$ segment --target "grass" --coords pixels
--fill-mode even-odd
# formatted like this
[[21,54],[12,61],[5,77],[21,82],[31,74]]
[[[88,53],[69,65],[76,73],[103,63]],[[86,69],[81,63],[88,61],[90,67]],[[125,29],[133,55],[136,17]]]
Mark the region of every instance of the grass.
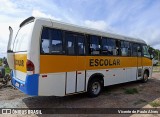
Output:
[[6,74],[10,74],[10,70],[11,71],[9,67],[5,67],[5,72]]
[[154,101],[153,101],[149,103],[152,107],[159,107],[160,105],[160,101],[158,100]]
[[138,90],[135,88],[129,88],[124,90],[125,94],[134,94],[138,93]]

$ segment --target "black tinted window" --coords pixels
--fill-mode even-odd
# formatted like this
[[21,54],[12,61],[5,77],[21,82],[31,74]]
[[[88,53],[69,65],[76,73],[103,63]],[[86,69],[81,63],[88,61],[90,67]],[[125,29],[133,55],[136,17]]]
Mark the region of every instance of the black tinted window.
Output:
[[78,35],[77,38],[77,44],[78,42],[77,46],[78,44],[78,50],[77,48],[78,51],[79,56],[80,55],[84,55],[85,53],[85,36]]
[[115,40],[106,38],[102,38],[102,54],[105,55],[116,55],[116,45]]
[[124,56],[130,56],[130,43],[125,41],[121,41],[121,50],[120,48],[121,52],[121,55]]
[[142,49],[140,44],[132,44],[132,56],[141,56],[142,54]]
[[99,55],[100,53],[100,47],[101,49],[100,45],[100,41],[98,36],[90,36],[89,49],[89,54],[94,55]]
[[70,55],[74,55],[75,53],[75,36],[72,34],[66,33],[65,38],[66,42],[67,54]]
[[62,31],[57,29],[45,28],[43,28],[41,40],[41,53],[48,54],[62,54],[63,52],[63,46],[62,35]]

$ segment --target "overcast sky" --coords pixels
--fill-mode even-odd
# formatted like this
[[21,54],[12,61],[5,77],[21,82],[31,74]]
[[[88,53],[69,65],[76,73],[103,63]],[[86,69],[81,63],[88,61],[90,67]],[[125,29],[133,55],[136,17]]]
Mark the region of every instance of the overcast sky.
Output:
[[157,49],[160,49],[160,0],[0,0],[0,57],[6,56],[6,50],[9,34],[8,26],[12,26],[14,30],[14,35],[17,31],[20,23],[25,19],[31,16],[36,16],[47,17],[64,22],[70,23],[97,29],[102,30],[107,32],[111,32],[133,37],[140,38],[146,41],[150,45]]

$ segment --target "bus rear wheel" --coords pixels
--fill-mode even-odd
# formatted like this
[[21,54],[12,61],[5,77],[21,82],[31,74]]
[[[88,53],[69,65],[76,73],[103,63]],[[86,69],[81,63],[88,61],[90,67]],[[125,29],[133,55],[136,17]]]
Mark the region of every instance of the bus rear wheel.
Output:
[[88,87],[88,88],[87,92],[89,97],[96,97],[101,93],[102,89],[102,84],[100,80],[98,79],[93,79],[89,82]]

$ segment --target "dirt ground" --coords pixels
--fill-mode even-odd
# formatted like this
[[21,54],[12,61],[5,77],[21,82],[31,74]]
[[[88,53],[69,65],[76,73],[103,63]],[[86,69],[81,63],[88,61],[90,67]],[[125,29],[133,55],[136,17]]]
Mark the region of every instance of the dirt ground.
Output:
[[[61,97],[56,97],[52,96],[48,97],[33,97],[26,95],[15,89],[9,86],[5,87],[0,86],[0,108],[151,108],[153,107],[149,104],[152,102],[156,100],[160,100],[160,72],[154,72],[151,79],[146,83],[142,83],[138,81],[111,86],[105,87],[100,96],[95,98],[91,98],[87,97],[85,93],[83,94],[79,94],[71,96]],[[77,117],[84,116],[82,117],[89,116],[93,117],[102,116],[113,116],[118,117],[116,116],[126,117],[130,116],[135,117],[139,116],[140,117],[145,116],[143,117],[157,116],[155,117],[160,116],[160,115],[156,114],[143,114],[145,115],[139,114],[141,115],[133,114],[116,114],[112,115],[98,114],[94,114],[86,115],[82,114],[78,115],[69,114],[63,115],[65,114],[56,114],[52,115],[30,115],[33,116],[37,116],[41,117],[46,116],[44,117],[53,116],[65,116],[63,117],[69,116]],[[134,89],[132,88],[137,89],[137,92],[133,94],[129,94],[125,92],[128,89]],[[14,115],[15,116],[25,116],[23,115]],[[12,117],[13,115],[4,115],[8,116]],[[5,116],[1,115],[0,116]]]

